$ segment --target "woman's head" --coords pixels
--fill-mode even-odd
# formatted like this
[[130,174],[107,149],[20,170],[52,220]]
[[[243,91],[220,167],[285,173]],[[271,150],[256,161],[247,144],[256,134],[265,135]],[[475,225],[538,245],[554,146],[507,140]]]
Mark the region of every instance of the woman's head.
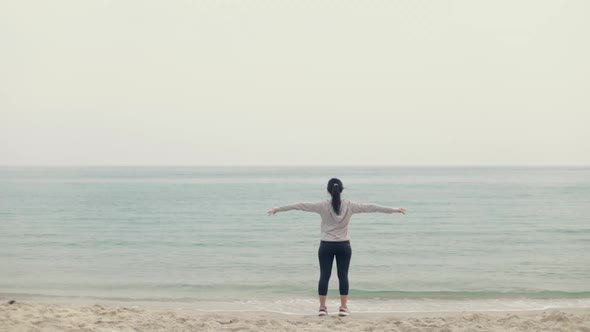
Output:
[[342,183],[339,179],[335,178],[333,178],[329,180],[327,187],[327,191],[331,194],[332,198],[332,205],[334,212],[338,215],[340,214],[341,200],[340,194],[344,188]]

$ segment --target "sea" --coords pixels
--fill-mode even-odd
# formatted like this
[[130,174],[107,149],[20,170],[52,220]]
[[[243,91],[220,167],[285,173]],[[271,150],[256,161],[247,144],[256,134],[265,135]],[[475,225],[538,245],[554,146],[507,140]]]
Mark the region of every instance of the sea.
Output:
[[[127,306],[148,306],[205,311],[265,311],[300,315],[316,313],[319,270],[317,254],[320,238],[320,216],[295,210],[268,216],[270,208],[297,202],[312,202],[328,199],[326,184],[331,177],[341,178],[345,188],[342,197],[354,201],[406,208],[407,214],[354,214],[350,227],[352,253],[349,309],[354,312],[395,312],[492,311],[590,307],[590,167],[0,167],[0,300],[74,303],[115,303]],[[339,305],[338,279],[333,271],[328,298],[329,307]]]

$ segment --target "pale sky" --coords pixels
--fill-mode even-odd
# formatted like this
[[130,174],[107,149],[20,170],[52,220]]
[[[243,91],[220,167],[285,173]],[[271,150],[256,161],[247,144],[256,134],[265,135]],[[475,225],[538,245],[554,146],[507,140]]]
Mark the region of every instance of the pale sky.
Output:
[[417,0],[274,0],[198,1],[0,0],[0,165],[540,165],[590,165],[590,1],[528,0],[461,1]]

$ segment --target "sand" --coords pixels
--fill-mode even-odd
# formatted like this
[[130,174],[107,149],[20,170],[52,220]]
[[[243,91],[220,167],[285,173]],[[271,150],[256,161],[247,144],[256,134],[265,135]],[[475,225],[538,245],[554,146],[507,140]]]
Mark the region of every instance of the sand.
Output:
[[257,312],[225,312],[213,313],[185,310],[169,310],[146,308],[134,308],[111,305],[73,305],[17,302],[13,304],[0,304],[0,331],[133,331],[309,331],[398,331],[411,332],[434,331],[439,332],[462,331],[515,331],[590,332],[590,309],[555,309],[540,311],[514,312],[468,312],[434,313],[405,313],[353,314],[348,317],[341,318],[335,315],[324,317]]

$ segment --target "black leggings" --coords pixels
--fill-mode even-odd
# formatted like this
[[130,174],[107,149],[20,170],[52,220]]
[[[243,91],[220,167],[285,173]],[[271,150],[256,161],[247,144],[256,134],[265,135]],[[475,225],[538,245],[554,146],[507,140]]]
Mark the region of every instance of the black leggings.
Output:
[[332,269],[334,257],[336,257],[339,286],[340,295],[348,295],[349,289],[348,272],[352,253],[350,241],[335,242],[321,241],[318,253],[320,268],[320,278],[318,288],[318,292],[321,297],[327,295],[329,281]]

